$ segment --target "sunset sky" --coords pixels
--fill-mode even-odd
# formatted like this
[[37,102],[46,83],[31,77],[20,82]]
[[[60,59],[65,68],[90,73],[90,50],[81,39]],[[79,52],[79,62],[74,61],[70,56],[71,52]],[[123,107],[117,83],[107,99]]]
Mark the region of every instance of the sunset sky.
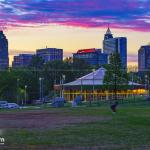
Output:
[[10,58],[12,61],[12,56],[21,53],[32,53],[39,48],[49,47],[64,48],[65,57],[71,55],[71,53],[75,52],[79,49],[86,48],[102,48],[102,43],[103,37],[106,31],[108,24],[110,24],[111,30],[114,36],[126,36],[128,39],[128,58],[129,64],[136,64],[137,58],[137,52],[141,45],[147,45],[150,41],[150,0],[83,0],[0,0],[0,29],[4,31],[9,41],[9,48]]

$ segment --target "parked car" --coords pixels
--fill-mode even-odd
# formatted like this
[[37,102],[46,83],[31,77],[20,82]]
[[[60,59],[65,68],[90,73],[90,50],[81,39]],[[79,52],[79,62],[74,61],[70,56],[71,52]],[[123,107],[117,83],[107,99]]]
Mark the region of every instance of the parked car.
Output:
[[10,109],[19,109],[20,107],[18,104],[14,103],[8,103],[7,108]]
[[7,108],[8,104],[8,102],[6,101],[0,101],[0,109],[4,109]]

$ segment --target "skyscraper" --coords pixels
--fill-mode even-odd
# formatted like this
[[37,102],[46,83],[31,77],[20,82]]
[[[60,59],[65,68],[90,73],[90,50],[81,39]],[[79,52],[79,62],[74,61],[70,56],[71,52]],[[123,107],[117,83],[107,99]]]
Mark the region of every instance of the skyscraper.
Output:
[[0,31],[0,70],[7,69],[9,66],[8,49],[8,41],[6,37],[3,32],[4,31]]
[[147,46],[141,46],[141,47],[138,52],[138,70],[141,71],[147,71],[145,70],[150,69],[150,45],[145,45]]
[[115,53],[119,53],[120,55],[121,60],[123,69],[126,69],[127,67],[127,38],[125,37],[118,37],[114,38],[112,32],[111,34],[110,28],[108,28],[106,33],[104,37],[103,44],[103,51],[104,53],[109,55]]

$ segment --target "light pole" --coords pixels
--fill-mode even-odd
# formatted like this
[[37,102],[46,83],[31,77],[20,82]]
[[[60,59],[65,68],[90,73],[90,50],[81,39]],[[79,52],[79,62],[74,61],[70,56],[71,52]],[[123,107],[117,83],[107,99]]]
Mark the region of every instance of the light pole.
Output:
[[63,73],[62,78],[62,97],[64,97],[64,85],[63,85],[65,82],[66,77]]
[[82,97],[83,90],[83,86],[82,88],[83,83],[82,82],[82,77],[81,79],[81,85],[80,94]]
[[134,80],[134,73],[132,72],[131,76],[132,74],[132,96],[134,99],[135,102],[135,96],[136,96],[134,92],[133,94],[134,88],[134,82],[133,84]]
[[94,75],[95,69],[92,69],[93,73],[93,102],[95,97],[94,94],[95,87],[94,84],[95,84],[94,81]]
[[132,98],[134,95],[133,90],[134,92],[133,83],[133,72],[131,72],[131,76],[132,86]]
[[148,79],[147,81],[148,76],[146,74],[145,77],[145,84],[146,96],[148,96],[147,92],[148,88],[147,89],[148,83],[147,84]]
[[43,101],[43,80],[45,79],[40,77],[39,79],[40,89],[39,88],[40,96],[40,100]]
[[62,97],[62,77],[60,75],[60,97]]
[[19,104],[19,83],[20,79],[18,77],[17,79],[17,104]]
[[25,85],[25,104],[26,106],[27,98],[27,85]]

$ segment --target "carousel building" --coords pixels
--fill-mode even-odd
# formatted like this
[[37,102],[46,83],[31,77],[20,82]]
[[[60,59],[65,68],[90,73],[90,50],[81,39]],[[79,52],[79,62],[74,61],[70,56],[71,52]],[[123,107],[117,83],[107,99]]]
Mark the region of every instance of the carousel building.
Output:
[[140,84],[129,81],[127,85],[117,85],[115,89],[114,90],[114,85],[109,85],[105,83],[104,84],[104,79],[106,71],[106,69],[104,68],[99,68],[99,69],[88,74],[72,82],[59,85],[55,85],[55,90],[59,91],[65,99],[71,101],[75,99],[75,97],[81,95],[82,97],[85,101],[94,100],[108,100],[116,98],[117,95],[117,99],[122,99],[131,96],[145,95],[146,93],[145,86],[144,86]]

